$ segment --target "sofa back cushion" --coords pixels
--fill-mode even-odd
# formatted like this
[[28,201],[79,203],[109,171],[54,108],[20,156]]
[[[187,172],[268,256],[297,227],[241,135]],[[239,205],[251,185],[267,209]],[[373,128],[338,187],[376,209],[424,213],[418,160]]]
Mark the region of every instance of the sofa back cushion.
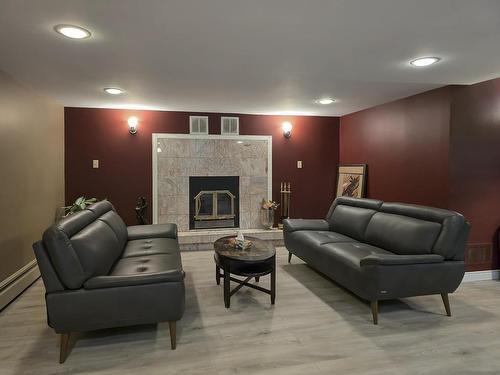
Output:
[[470,225],[461,214],[453,211],[437,208],[416,205],[396,203],[383,203],[378,211],[395,215],[402,215],[424,221],[440,225],[440,230],[432,248],[433,253],[441,255],[447,260],[464,260],[465,251]]
[[429,254],[433,252],[433,248],[441,230],[441,224],[400,215],[379,212],[374,214],[367,226],[366,231],[366,242],[370,244],[401,255],[418,254]]
[[64,286],[69,289],[76,289],[81,288],[84,282],[90,277],[107,274],[123,251],[127,239],[123,235],[122,221],[116,218],[113,206],[107,201],[99,202],[87,209],[71,215],[59,221],[46,230],[43,235],[43,243],[52,264]]
[[330,230],[336,232],[346,235],[360,241],[365,241],[365,230],[372,216],[376,213],[378,208],[382,203],[381,201],[366,199],[357,199],[344,197],[340,197],[333,202],[326,219],[330,225]]
[[71,244],[79,259],[83,269],[85,280],[92,277],[107,275],[113,265],[120,256],[123,250],[113,230],[104,222],[100,220],[96,220],[87,226],[70,238]]
[[326,218],[329,223],[331,230],[398,254],[425,254],[434,253],[440,255],[447,260],[464,260],[465,249],[470,225],[461,214],[453,211],[430,207],[409,204],[393,203],[385,203],[380,200],[339,197],[332,203]]
[[113,210],[112,210],[105,213],[97,219],[107,224],[113,231],[116,236],[120,246],[123,250],[127,242],[128,237],[127,228],[121,217]]
[[116,212],[113,206],[110,202],[106,200],[102,200],[86,208],[95,214],[96,218],[108,224],[113,231],[117,237],[121,247],[124,248],[126,244],[128,237],[127,227],[120,216]]

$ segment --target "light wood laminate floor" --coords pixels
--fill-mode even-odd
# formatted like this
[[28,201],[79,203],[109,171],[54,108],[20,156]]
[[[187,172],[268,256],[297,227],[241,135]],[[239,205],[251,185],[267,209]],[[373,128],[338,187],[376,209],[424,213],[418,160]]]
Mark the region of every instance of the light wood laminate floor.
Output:
[[[450,298],[453,316],[446,317],[440,295],[421,297],[380,303],[379,326],[372,325],[369,305],[322,276],[294,257],[291,265],[286,262],[287,251],[280,247],[277,259],[277,290],[276,305],[271,307],[269,295],[244,287],[231,300],[231,309],[224,308],[221,286],[216,285],[212,252],[182,253],[186,277],[186,312],[177,329],[178,338],[177,351],[170,350],[168,323],[106,330],[82,334],[72,340],[72,349],[65,364],[58,364],[58,337],[46,324],[43,284],[40,279],[19,298],[0,313],[0,374],[180,374],[185,375],[208,374],[302,374],[500,374],[500,282],[492,281],[463,284]],[[269,276],[261,278],[260,284],[268,287]]]

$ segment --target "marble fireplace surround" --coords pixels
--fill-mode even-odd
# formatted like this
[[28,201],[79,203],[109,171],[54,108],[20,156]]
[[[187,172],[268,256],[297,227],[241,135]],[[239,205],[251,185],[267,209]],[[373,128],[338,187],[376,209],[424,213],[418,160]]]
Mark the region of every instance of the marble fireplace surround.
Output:
[[189,231],[189,176],[240,176],[240,229],[254,229],[261,228],[260,219],[260,203],[263,198],[272,199],[272,136],[237,136],[152,133],[153,211],[153,223],[167,223],[172,222],[177,224],[179,231]]

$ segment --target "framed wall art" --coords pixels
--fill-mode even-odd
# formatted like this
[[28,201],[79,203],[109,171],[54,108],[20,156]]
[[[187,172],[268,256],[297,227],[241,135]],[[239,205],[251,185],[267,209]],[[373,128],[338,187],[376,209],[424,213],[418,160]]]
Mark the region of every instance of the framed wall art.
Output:
[[338,166],[337,185],[337,192],[336,197],[346,196],[349,197],[360,198],[365,197],[366,193],[366,176],[367,164],[345,164]]

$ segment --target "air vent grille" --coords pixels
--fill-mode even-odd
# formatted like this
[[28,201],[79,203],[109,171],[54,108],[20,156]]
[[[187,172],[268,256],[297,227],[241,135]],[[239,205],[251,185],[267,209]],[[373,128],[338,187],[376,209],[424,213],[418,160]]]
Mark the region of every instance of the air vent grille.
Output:
[[493,256],[492,245],[491,243],[484,243],[482,244],[468,244],[466,254],[466,263],[469,265],[491,265]]
[[208,134],[208,116],[191,116],[189,117],[190,125],[190,134]]
[[224,135],[239,135],[239,118],[237,117],[221,117],[221,134]]

